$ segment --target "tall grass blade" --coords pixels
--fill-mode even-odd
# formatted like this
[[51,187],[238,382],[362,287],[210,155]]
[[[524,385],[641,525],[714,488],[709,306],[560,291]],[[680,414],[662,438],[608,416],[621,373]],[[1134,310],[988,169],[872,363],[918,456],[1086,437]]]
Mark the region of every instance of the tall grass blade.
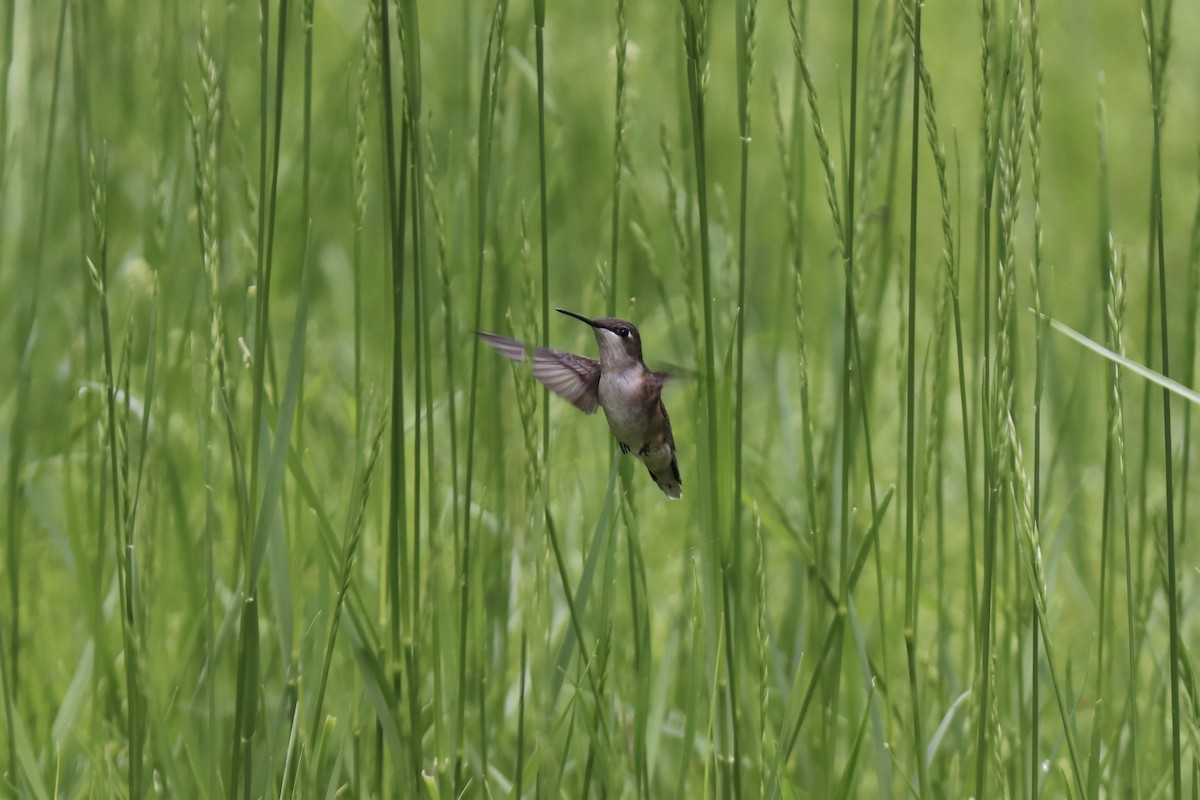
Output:
[[925,744],[922,732],[917,670],[917,591],[920,584],[920,575],[917,567],[916,516],[916,327],[917,309],[916,304],[918,217],[918,175],[921,115],[920,110],[922,65],[921,38],[922,1],[916,0],[911,7],[906,6],[903,13],[912,20],[913,66],[911,175],[907,325],[906,353],[905,442],[905,637],[913,731],[913,751],[917,759],[918,786],[922,795],[929,791],[923,752]]
[[1169,393],[1196,405],[1200,405],[1200,393],[1161,373],[1113,351],[1101,344],[1080,333],[1058,320],[1051,318],[1046,320],[1052,329],[1094,353]]
[[[1160,16],[1156,18],[1152,0],[1144,0],[1143,16],[1150,69],[1153,133],[1151,173],[1151,252],[1157,254],[1157,282],[1160,356],[1163,379],[1169,380],[1170,373],[1167,270],[1166,266],[1162,174],[1162,128],[1164,123],[1166,95],[1165,74],[1169,51],[1173,1],[1165,0]],[[1172,762],[1173,796],[1182,796],[1183,788],[1182,718],[1180,692],[1180,671],[1181,649],[1179,619],[1178,569],[1176,559],[1174,452],[1170,390],[1163,385],[1162,398],[1163,468],[1165,493],[1165,521],[1168,621]]]
[[[15,362],[18,366],[13,382],[16,394],[8,445],[5,515],[5,552],[10,616],[6,630],[0,632],[0,676],[3,680],[9,771],[16,778],[21,757],[17,745],[21,663],[21,602],[23,495],[23,474],[28,426],[42,270],[34,268],[16,340]],[[54,155],[62,61],[69,3],[63,0],[58,18],[45,147],[42,162],[34,264],[43,264],[51,194],[50,178]],[[8,79],[14,55],[15,2],[11,0],[4,7],[4,49],[0,67],[0,193],[8,193],[9,153],[8,119],[9,99]],[[0,245],[8,238],[4,232],[0,232]]]

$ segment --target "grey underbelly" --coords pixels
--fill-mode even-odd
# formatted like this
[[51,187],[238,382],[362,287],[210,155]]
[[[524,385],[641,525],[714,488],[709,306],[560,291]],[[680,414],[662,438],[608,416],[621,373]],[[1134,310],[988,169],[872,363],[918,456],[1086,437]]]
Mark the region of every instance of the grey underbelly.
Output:
[[644,415],[628,413],[624,413],[619,409],[612,409],[605,407],[605,414],[611,430],[617,439],[636,451],[650,438],[650,428]]

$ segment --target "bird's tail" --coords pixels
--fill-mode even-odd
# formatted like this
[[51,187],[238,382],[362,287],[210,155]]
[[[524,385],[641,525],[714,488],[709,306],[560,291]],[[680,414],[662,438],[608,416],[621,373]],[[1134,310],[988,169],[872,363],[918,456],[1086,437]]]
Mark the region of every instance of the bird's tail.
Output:
[[666,496],[672,499],[678,499],[682,497],[681,480],[677,460],[672,452],[669,468],[656,471],[647,466],[649,474]]

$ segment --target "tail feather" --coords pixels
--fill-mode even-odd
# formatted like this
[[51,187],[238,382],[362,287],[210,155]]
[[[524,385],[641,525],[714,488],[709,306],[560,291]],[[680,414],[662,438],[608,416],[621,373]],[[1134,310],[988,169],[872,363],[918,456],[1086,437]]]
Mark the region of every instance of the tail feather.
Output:
[[647,465],[648,471],[651,477],[668,498],[677,499],[682,497],[681,480],[676,457],[672,454],[669,474],[665,469],[657,473]]

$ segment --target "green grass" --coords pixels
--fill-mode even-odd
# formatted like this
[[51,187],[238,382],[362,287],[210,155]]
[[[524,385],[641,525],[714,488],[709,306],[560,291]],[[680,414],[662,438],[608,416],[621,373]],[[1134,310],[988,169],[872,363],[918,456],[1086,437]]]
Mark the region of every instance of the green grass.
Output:
[[[1200,788],[1195,652],[1197,469],[1193,427],[1200,300],[1200,103],[1188,78],[1200,69],[1200,12],[1191,4],[1102,2],[1085,14],[1063,4],[987,0],[965,7],[864,2],[495,3],[0,3],[0,449],[3,591],[0,613],[0,794],[24,797],[618,797],[1193,796]],[[479,343],[478,329],[594,356],[591,334],[550,308],[630,318],[642,331],[648,363],[680,374],[667,390],[685,490],[669,502],[606,431]]]

